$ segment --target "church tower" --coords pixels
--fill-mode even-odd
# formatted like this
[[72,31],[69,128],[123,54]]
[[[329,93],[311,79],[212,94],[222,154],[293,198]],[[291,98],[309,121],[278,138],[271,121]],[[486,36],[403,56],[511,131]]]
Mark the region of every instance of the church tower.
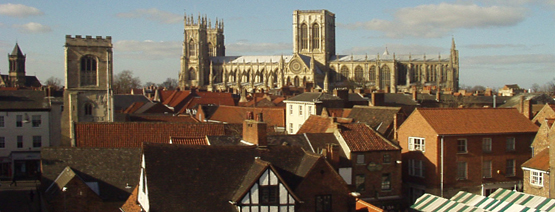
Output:
[[199,15],[196,21],[193,16],[188,17],[184,16],[184,33],[183,50],[181,60],[181,69],[179,79],[181,88],[189,86],[197,86],[201,87],[209,84],[210,62],[210,57],[221,56],[225,56],[225,51],[223,29],[223,21],[216,20],[214,27],[212,27],[211,21],[206,18]]
[[9,78],[8,76],[9,83],[11,87],[24,87],[26,78],[25,65],[26,55],[23,54],[17,42],[11,54],[8,55],[9,63]]
[[452,39],[452,45],[450,51],[450,59],[448,67],[450,71],[448,72],[447,87],[448,87],[452,88],[455,93],[459,90],[459,53],[457,49],[456,50],[455,41],[453,37]]
[[65,53],[65,79],[64,106],[62,117],[62,145],[67,146],[75,146],[74,133],[74,123],[81,122],[113,122],[113,104],[112,79],[113,75],[112,52],[112,41],[110,36],[103,38],[100,36],[95,37],[87,36],[84,38],[78,35],[74,37],[66,34]]
[[293,52],[296,54],[300,54],[313,57],[321,66],[326,66],[330,57],[335,55],[336,51],[335,40],[335,14],[332,13],[326,10],[295,10],[293,14]]

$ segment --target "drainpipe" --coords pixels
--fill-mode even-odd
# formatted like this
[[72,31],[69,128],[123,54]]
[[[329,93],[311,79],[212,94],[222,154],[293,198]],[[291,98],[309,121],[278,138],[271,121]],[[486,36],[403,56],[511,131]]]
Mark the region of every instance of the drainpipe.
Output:
[[441,168],[440,175],[440,189],[441,197],[444,197],[444,136],[441,136],[441,156],[440,154],[441,160],[441,165],[440,170]]

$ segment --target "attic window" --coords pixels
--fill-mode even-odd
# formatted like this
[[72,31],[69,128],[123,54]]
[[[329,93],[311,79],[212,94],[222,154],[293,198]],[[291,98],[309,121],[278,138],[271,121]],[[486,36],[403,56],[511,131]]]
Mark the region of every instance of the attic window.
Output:
[[260,203],[263,205],[273,205],[278,203],[279,190],[277,185],[267,185],[263,186],[260,186],[260,197],[259,195]]

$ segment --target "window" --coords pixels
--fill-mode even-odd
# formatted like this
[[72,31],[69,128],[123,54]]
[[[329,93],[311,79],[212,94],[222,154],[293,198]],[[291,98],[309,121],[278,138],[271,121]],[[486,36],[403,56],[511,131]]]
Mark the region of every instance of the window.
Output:
[[506,146],[506,151],[515,151],[515,138],[513,137],[509,137],[508,139],[507,137]]
[[23,120],[23,116],[21,115],[16,115],[16,127],[22,127]]
[[458,139],[457,142],[457,153],[467,153],[467,140],[465,139]]
[[410,137],[408,143],[409,141],[408,147],[409,145],[409,151],[420,151],[424,152],[425,150],[425,142],[424,138]]
[[42,145],[42,140],[41,136],[33,136],[33,148],[40,148]]
[[424,177],[424,168],[423,161],[419,160],[410,159],[408,169],[409,167],[409,176]]
[[292,134],[294,132],[293,127],[293,123],[290,123],[289,129],[290,127],[289,132]]
[[340,80],[342,81],[348,79],[349,79],[350,72],[347,66],[342,66],[341,68],[340,75],[341,79]]
[[515,176],[515,160],[513,159],[508,159],[510,160],[506,160],[506,176]]
[[5,137],[0,137],[0,148],[3,148],[1,149],[5,148]]
[[370,83],[375,83],[376,77],[376,68],[377,67],[373,66],[369,69],[369,79]]
[[97,61],[95,57],[90,55],[88,55],[81,58],[80,63],[81,67],[80,72],[80,78],[81,82],[80,83],[81,86],[85,86],[96,85],[97,83]]
[[299,115],[302,116],[303,115],[302,106],[301,104],[299,107]]
[[189,57],[196,57],[196,47],[195,42],[191,39],[188,43]]
[[355,176],[355,181],[356,191],[358,192],[365,191],[365,175],[363,174],[359,174]]
[[312,49],[318,49],[319,47],[319,25],[316,23],[315,22],[312,26],[312,41],[311,46],[312,44]]
[[387,154],[387,153],[383,155],[383,162],[384,164],[388,164],[391,163],[391,158],[390,154]]
[[212,43],[209,42],[208,45],[208,52],[209,56],[213,56],[211,57],[215,56],[214,51],[215,53]]
[[23,148],[23,137],[22,135],[18,135],[17,138],[17,148]]
[[307,113],[309,114],[313,114],[312,111],[312,106],[308,106],[308,110]]
[[363,82],[364,79],[363,70],[361,66],[357,66],[355,69],[355,82]]
[[293,105],[290,105],[290,115],[293,115]]
[[41,115],[32,115],[32,126],[35,127],[40,127],[41,123]]
[[492,150],[492,139],[490,138],[483,138],[482,144],[482,148],[483,152],[491,152]]
[[330,212],[332,211],[331,202],[332,202],[331,195],[317,195],[316,198],[316,212]]
[[301,49],[308,49],[308,28],[306,24],[302,24],[301,27],[301,33],[300,31],[301,37]]
[[85,115],[92,115],[93,107],[91,103],[87,103],[84,105]]
[[4,120],[4,116],[0,116],[0,127],[5,127]]
[[457,165],[457,180],[463,180],[467,179],[467,163],[465,162],[458,162]]
[[530,170],[530,184],[537,186],[543,186],[543,172],[536,171],[532,170]]
[[278,202],[279,193],[278,195],[279,190],[277,185],[263,185],[265,186],[260,186],[260,191],[259,195],[260,203],[265,205],[272,204],[277,204]]
[[364,154],[358,154],[357,157],[357,164],[365,164],[365,158]]
[[391,80],[390,70],[388,66],[386,65],[379,70],[380,78],[380,87],[383,88],[390,86]]
[[483,178],[491,178],[492,176],[492,161],[486,160],[487,161],[483,161],[482,168],[482,174]]
[[391,174],[389,173],[385,173],[387,174],[382,174],[382,178],[381,187],[382,190],[391,190]]

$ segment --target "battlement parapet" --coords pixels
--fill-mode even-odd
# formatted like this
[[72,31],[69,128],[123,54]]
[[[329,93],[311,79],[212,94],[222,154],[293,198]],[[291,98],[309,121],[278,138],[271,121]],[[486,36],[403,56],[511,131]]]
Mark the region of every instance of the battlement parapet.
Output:
[[66,45],[81,46],[102,46],[111,47],[112,45],[112,37],[107,35],[104,39],[102,36],[98,36],[92,37],[94,36],[87,35],[84,37],[80,35],[75,35],[75,38],[70,35],[66,35]]

